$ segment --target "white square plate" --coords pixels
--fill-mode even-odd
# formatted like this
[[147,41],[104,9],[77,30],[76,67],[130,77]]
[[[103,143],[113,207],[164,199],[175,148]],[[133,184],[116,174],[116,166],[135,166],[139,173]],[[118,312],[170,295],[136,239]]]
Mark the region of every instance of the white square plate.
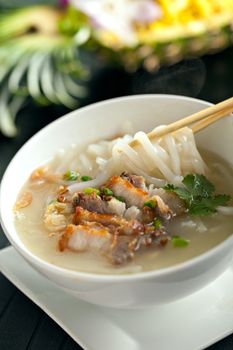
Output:
[[0,252],[0,271],[28,297],[32,300],[63,328],[68,334],[86,350],[101,350],[106,349],[117,350],[121,349],[134,350],[150,350],[155,348],[161,350],[177,349],[182,350],[196,350],[203,349],[230,334],[233,330],[233,276],[232,269],[229,269],[216,280],[205,288],[189,297],[173,303],[154,307],[147,310],[119,310],[95,306],[79,300],[69,295],[40,275],[25,262],[23,258],[10,246]]

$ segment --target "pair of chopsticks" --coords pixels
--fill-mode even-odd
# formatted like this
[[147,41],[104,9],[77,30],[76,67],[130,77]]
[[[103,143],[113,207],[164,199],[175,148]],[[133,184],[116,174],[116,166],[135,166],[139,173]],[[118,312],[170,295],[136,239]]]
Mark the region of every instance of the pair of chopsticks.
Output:
[[[189,116],[168,125],[161,130],[156,130],[156,128],[146,135],[151,139],[161,137],[168,133],[172,133],[190,125],[194,133],[195,133],[205,128],[220,119],[226,116],[233,111],[233,96],[231,98],[212,106],[202,110]],[[132,147],[139,143],[135,140],[128,144]]]

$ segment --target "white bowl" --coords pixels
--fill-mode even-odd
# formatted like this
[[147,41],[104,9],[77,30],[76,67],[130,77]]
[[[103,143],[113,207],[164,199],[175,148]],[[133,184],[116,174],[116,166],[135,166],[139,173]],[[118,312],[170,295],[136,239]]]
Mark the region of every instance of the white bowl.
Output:
[[[141,130],[148,131],[157,125],[169,123],[209,106],[209,103],[195,99],[180,96],[162,95],[141,95],[137,96],[119,98],[97,103],[73,112],[47,126],[30,139],[20,150],[13,159],[7,169],[2,180],[0,198],[1,222],[6,235],[12,244],[33,267],[50,280],[79,298],[97,304],[114,307],[134,308],[143,307],[154,304],[169,302],[188,295],[198,290],[213,280],[228,267],[232,258],[233,235],[216,247],[203,254],[184,263],[171,267],[159,270],[128,275],[102,275],[72,271],[51,264],[34,255],[21,240],[16,231],[14,224],[13,207],[18,193],[32,171],[53,156],[59,148],[66,148],[73,142],[80,144],[99,139],[108,138],[118,133],[124,121],[129,120],[133,122],[135,131]],[[218,154],[233,164],[232,142],[233,136],[233,117],[227,117],[204,130],[198,134],[197,141],[199,145]]]

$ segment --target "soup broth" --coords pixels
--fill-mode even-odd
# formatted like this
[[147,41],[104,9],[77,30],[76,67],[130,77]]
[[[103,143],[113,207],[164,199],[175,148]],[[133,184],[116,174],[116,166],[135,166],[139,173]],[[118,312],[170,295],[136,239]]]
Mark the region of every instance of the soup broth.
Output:
[[[48,232],[43,224],[45,209],[48,204],[48,199],[52,199],[56,196],[57,184],[49,183],[34,187],[30,179],[23,188],[19,197],[26,192],[32,193],[32,202],[27,206],[16,211],[15,218],[15,226],[20,237],[26,246],[37,256],[51,263],[64,268],[85,272],[106,274],[133,273],[159,269],[175,265],[197,256],[216,246],[232,234],[233,228],[233,215],[223,215],[218,212],[212,215],[204,217],[199,217],[188,215],[188,213],[174,219],[168,223],[167,230],[170,235],[179,235],[190,243],[184,247],[174,247],[171,240],[164,246],[155,247],[151,246],[136,253],[134,259],[123,265],[113,265],[103,256],[97,252],[90,250],[83,252],[77,252],[69,250],[60,251],[58,248],[58,241],[61,236],[60,232]],[[215,155],[208,152],[202,152],[202,155],[209,169],[208,175],[208,179],[214,183],[216,189],[216,193],[226,193],[232,195],[233,171],[224,161]],[[54,167],[53,162],[50,167]]]

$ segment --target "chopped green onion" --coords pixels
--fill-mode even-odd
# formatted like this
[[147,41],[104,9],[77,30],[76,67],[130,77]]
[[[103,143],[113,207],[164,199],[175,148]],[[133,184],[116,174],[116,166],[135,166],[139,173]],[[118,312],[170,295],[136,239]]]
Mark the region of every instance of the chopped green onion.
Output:
[[151,201],[146,201],[144,204],[144,206],[146,206],[152,209],[154,209],[156,207],[157,203],[155,200],[149,200]]
[[63,179],[69,181],[76,181],[78,179],[79,175],[80,174],[72,170],[69,170],[64,174]]
[[158,229],[162,227],[162,223],[160,219],[158,218],[156,218],[153,222],[154,227],[157,229]]
[[111,190],[108,188],[103,188],[102,191],[103,194],[107,196],[113,196],[113,194],[112,190]]
[[97,190],[99,189],[89,187],[89,188],[84,189],[84,193],[87,194],[97,193],[96,194],[96,195],[100,195],[100,190]]
[[123,202],[124,204],[125,200],[122,196],[115,196],[115,198],[121,202]]
[[88,176],[82,176],[81,179],[81,181],[85,182],[86,181],[92,180],[92,178]]
[[184,247],[188,246],[189,242],[189,240],[187,240],[179,236],[173,236],[172,238],[172,242],[174,247]]

